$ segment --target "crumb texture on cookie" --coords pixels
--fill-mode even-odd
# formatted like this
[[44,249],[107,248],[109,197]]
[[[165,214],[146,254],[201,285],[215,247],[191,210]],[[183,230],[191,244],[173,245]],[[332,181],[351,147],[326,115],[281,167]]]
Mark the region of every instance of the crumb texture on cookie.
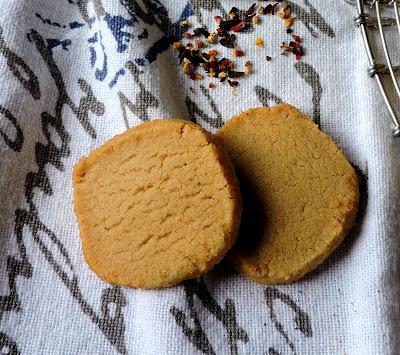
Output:
[[353,168],[330,137],[320,131],[314,123],[297,109],[287,104],[281,104],[272,108],[256,108],[240,114],[229,121],[217,133],[217,138],[228,152],[235,166],[240,183],[244,204],[244,211],[239,239],[228,259],[239,272],[258,282],[268,284],[286,283],[297,280],[320,264],[341,242],[353,225],[357,211],[359,196],[357,176]]
[[145,123],[131,129],[105,143],[79,162],[74,169],[73,175],[75,208],[82,240],[83,253],[90,267],[104,280],[113,284],[142,288],[156,288],[174,285],[185,279],[195,277],[207,271],[219,261],[236,240],[240,223],[241,205],[239,188],[234,169],[227,155],[213,140],[213,136],[199,126],[184,120],[165,119]]

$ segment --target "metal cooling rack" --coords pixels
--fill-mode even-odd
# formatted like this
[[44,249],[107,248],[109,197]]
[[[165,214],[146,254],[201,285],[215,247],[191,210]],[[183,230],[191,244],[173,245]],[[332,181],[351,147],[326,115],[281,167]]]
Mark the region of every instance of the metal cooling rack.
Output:
[[[400,136],[400,89],[398,80],[395,73],[400,73],[400,65],[393,65],[386,38],[386,27],[396,26],[400,36],[400,0],[344,0],[357,8],[357,15],[354,20],[355,25],[360,29],[370,65],[368,69],[368,75],[375,78],[391,117],[394,126],[392,130],[394,137]],[[374,52],[371,47],[371,31],[379,31],[380,40],[385,59],[386,64],[377,61]],[[389,85],[395,88],[396,97],[392,98],[388,96]],[[383,16],[383,11],[393,11],[392,17]],[[384,77],[390,77],[391,80],[384,80]]]

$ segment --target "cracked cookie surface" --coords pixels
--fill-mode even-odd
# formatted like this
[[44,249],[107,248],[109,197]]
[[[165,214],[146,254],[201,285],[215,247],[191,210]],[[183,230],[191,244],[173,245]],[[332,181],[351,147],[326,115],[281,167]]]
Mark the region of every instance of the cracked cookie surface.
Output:
[[113,138],[84,158],[75,166],[73,174],[75,210],[81,235],[83,253],[90,268],[103,280],[113,284],[142,288],[156,288],[174,285],[185,279],[196,277],[212,268],[221,259],[236,240],[241,217],[241,204],[239,188],[234,169],[227,155],[222,148],[213,141],[214,137],[199,126],[187,121],[172,119],[166,119],[143,123]]
[[270,284],[288,283],[296,280],[319,265],[341,242],[353,225],[357,211],[359,196],[357,176],[353,168],[330,137],[320,131],[312,121],[295,108],[285,103],[271,108],[256,108],[240,114],[229,121],[216,133],[217,138],[229,154],[236,167],[236,171],[240,182],[244,205],[240,236],[228,259],[239,272],[259,283]]

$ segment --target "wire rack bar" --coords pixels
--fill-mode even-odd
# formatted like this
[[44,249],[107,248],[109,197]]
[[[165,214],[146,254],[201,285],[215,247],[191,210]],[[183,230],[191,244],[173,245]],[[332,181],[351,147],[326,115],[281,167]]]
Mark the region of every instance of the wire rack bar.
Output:
[[[369,76],[374,77],[377,83],[393,123],[392,133],[396,137],[400,136],[400,117],[398,112],[394,108],[394,103],[389,98],[384,84],[382,80],[383,76],[390,76],[393,85],[398,99],[396,108],[400,101],[400,88],[399,83],[396,77],[396,72],[400,72],[400,66],[393,66],[386,40],[385,27],[397,26],[400,36],[400,31],[399,0],[373,0],[369,1],[357,0],[344,0],[350,4],[356,5],[358,13],[354,20],[355,25],[360,29],[365,49],[370,64],[368,71]],[[383,50],[385,56],[386,64],[378,63],[372,50],[370,41],[369,32],[373,28],[378,28]],[[393,18],[382,16],[382,7],[393,8],[395,17]],[[373,7],[375,9],[376,17],[371,16],[370,12]],[[369,6],[369,12],[365,12],[365,6]]]

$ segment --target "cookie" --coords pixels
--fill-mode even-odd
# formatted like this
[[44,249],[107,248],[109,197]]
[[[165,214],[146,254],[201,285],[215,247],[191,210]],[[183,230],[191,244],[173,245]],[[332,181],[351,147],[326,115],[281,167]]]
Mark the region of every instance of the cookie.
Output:
[[89,266],[101,279],[112,284],[141,288],[158,288],[174,285],[186,279],[196,277],[209,270],[220,261],[237,238],[241,214],[240,192],[233,165],[224,150],[214,142],[214,137],[199,126],[184,120],[164,119],[145,123],[130,129],[110,140],[84,158],[75,166],[73,174],[74,202],[82,243],[83,254]]
[[359,198],[358,183],[357,176],[353,168],[330,137],[320,131],[311,120],[295,108],[285,103],[272,108],[256,108],[240,114],[229,121],[216,134],[217,138],[228,152],[235,166],[240,183],[244,204],[244,209],[239,239],[228,259],[240,273],[259,283],[268,284],[278,284],[287,283],[297,280],[315,268],[332,253],[352,227],[356,216]]

